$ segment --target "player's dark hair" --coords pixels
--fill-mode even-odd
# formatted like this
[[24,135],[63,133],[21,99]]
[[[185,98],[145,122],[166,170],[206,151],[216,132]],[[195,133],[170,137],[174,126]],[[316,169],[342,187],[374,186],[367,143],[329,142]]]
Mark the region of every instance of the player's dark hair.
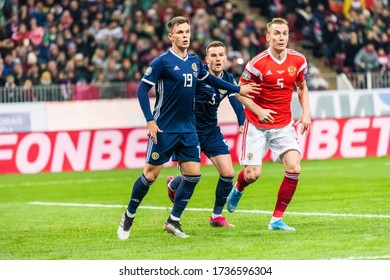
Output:
[[269,32],[269,30],[271,26],[271,25],[276,24],[280,24],[289,26],[288,25],[288,21],[283,18],[273,18],[268,24],[267,22],[266,29],[267,27],[267,32]]
[[173,18],[165,25],[170,33],[175,25],[179,25],[185,23],[190,24],[189,20],[187,18],[180,16],[178,16]]
[[215,47],[220,47],[220,46],[224,48],[226,53],[227,51],[226,47],[223,42],[219,41],[213,41],[207,46],[206,50],[206,54],[207,54],[210,48]]

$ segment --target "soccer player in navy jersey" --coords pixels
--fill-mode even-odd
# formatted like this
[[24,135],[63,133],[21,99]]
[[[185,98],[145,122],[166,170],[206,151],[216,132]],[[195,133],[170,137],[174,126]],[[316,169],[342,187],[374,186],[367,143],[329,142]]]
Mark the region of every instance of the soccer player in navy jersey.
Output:
[[[233,227],[222,214],[222,211],[233,185],[234,171],[229,148],[227,143],[218,125],[218,121],[217,114],[219,106],[223,99],[227,97],[236,114],[239,126],[239,132],[242,133],[244,125],[245,119],[244,109],[242,105],[237,99],[234,92],[220,89],[210,86],[204,82],[199,82],[195,96],[196,129],[198,136],[201,150],[211,161],[217,169],[220,176],[216,187],[214,208],[210,220],[210,225],[216,227]],[[230,83],[236,84],[233,75],[223,70],[227,63],[227,51],[225,45],[219,41],[215,41],[210,43],[206,49],[206,59],[207,65],[204,66],[211,74]],[[183,179],[181,176],[174,177],[170,175],[167,179],[168,187],[168,195],[173,203],[177,189]]]
[[[147,123],[146,127],[149,139],[146,151],[146,163],[141,176],[135,181],[127,210],[123,213],[121,221],[117,231],[118,238],[122,240],[129,238],[136,211],[151,186],[159,175],[164,163],[168,162],[174,152],[182,171],[183,179],[178,189],[171,213],[164,225],[166,231],[178,237],[185,238],[189,237],[183,231],[179,222],[181,216],[189,201],[200,178],[200,155],[199,142],[195,126],[194,101],[197,82],[202,80],[213,86],[242,94],[248,96],[259,89],[258,85],[250,84],[241,87],[226,82],[211,75],[203,66],[198,56],[187,52],[190,44],[190,25],[188,19],[181,17],[174,17],[167,24],[168,38],[172,43],[172,47],[167,51],[153,60],[145,72],[137,91],[139,102]],[[148,92],[154,85],[156,90],[156,101],[153,113],[151,112]]]

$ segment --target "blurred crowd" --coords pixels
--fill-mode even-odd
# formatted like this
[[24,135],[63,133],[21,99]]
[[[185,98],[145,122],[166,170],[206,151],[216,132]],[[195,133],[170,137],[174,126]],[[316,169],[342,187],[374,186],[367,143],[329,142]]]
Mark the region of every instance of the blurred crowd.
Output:
[[[34,86],[92,84],[101,85],[117,82],[124,82],[138,84],[143,72],[154,57],[163,52],[170,46],[167,36],[166,24],[173,16],[182,15],[190,18],[192,29],[192,39],[190,51],[196,53],[203,59],[205,55],[205,48],[212,40],[222,40],[228,48],[229,69],[238,79],[247,61],[258,53],[266,48],[265,35],[265,21],[276,16],[284,17],[290,22],[290,40],[300,44],[312,51],[313,55],[337,71],[364,71],[374,69],[389,69],[390,38],[389,0],[373,0],[371,6],[365,6],[364,0],[349,0],[351,4],[349,8],[342,11],[333,11],[329,1],[301,0],[294,1],[280,0],[233,1],[221,0],[123,0],[0,0],[0,87],[11,88],[19,86],[30,88]],[[318,75],[319,70],[313,66],[311,73],[315,82],[320,85],[319,89],[326,89],[326,82]],[[236,4],[244,3],[251,8],[244,9]]]
[[312,50],[313,56],[319,58],[327,65],[340,72],[355,72],[378,71],[384,72],[390,70],[390,0],[349,0],[339,1],[300,0],[296,1],[278,0],[258,1],[250,1],[253,8],[258,9],[258,12],[268,17],[279,16],[285,17],[289,21],[291,38],[305,47]]
[[191,51],[204,58],[206,45],[214,40],[222,40],[228,46],[229,69],[239,77],[245,62],[265,48],[263,36],[264,26],[254,17],[240,9],[229,1],[217,0],[195,0],[191,1],[181,0],[172,1],[136,0],[19,0],[0,0],[0,85],[5,87],[61,84],[102,84],[114,82],[139,81],[145,69],[154,57],[166,50],[171,45],[167,38],[166,24],[173,16],[183,15],[191,19],[192,35]]

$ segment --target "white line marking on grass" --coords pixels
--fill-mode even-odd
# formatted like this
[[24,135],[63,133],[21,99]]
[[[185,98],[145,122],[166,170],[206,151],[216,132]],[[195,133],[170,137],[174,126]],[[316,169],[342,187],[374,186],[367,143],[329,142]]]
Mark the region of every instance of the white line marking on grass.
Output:
[[[390,219],[390,215],[385,215],[363,214],[352,214],[330,213],[306,212],[285,212],[290,215],[311,216],[318,216],[341,217],[369,218],[379,218]],[[120,205],[116,204],[112,205],[104,204],[93,204],[71,203],[47,202],[28,202],[28,204],[34,205],[55,206],[78,207],[86,207],[109,208],[125,208],[125,205]],[[272,211],[256,210],[236,210],[235,212],[239,213],[262,214],[272,214]],[[161,210],[169,210],[173,208],[169,207],[145,206],[138,206],[142,209]],[[206,211],[210,212],[214,209],[208,208],[186,208],[186,211]]]

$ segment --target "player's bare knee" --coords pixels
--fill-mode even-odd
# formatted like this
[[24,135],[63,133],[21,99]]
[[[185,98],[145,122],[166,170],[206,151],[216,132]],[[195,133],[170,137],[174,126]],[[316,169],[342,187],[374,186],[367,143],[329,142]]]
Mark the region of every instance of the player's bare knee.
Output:
[[144,174],[144,176],[148,182],[155,182],[157,178],[157,177],[152,174]]
[[295,164],[290,164],[286,166],[285,171],[289,173],[300,173],[301,171],[301,167],[299,163]]
[[251,170],[246,170],[245,174],[245,178],[248,183],[254,183],[260,176],[260,170],[249,169]]
[[255,182],[256,182],[259,177],[248,177],[250,178],[246,178],[247,182],[251,184]]
[[227,177],[234,177],[235,173],[234,175],[234,170],[232,169],[230,170],[221,170],[220,172],[220,176]]

